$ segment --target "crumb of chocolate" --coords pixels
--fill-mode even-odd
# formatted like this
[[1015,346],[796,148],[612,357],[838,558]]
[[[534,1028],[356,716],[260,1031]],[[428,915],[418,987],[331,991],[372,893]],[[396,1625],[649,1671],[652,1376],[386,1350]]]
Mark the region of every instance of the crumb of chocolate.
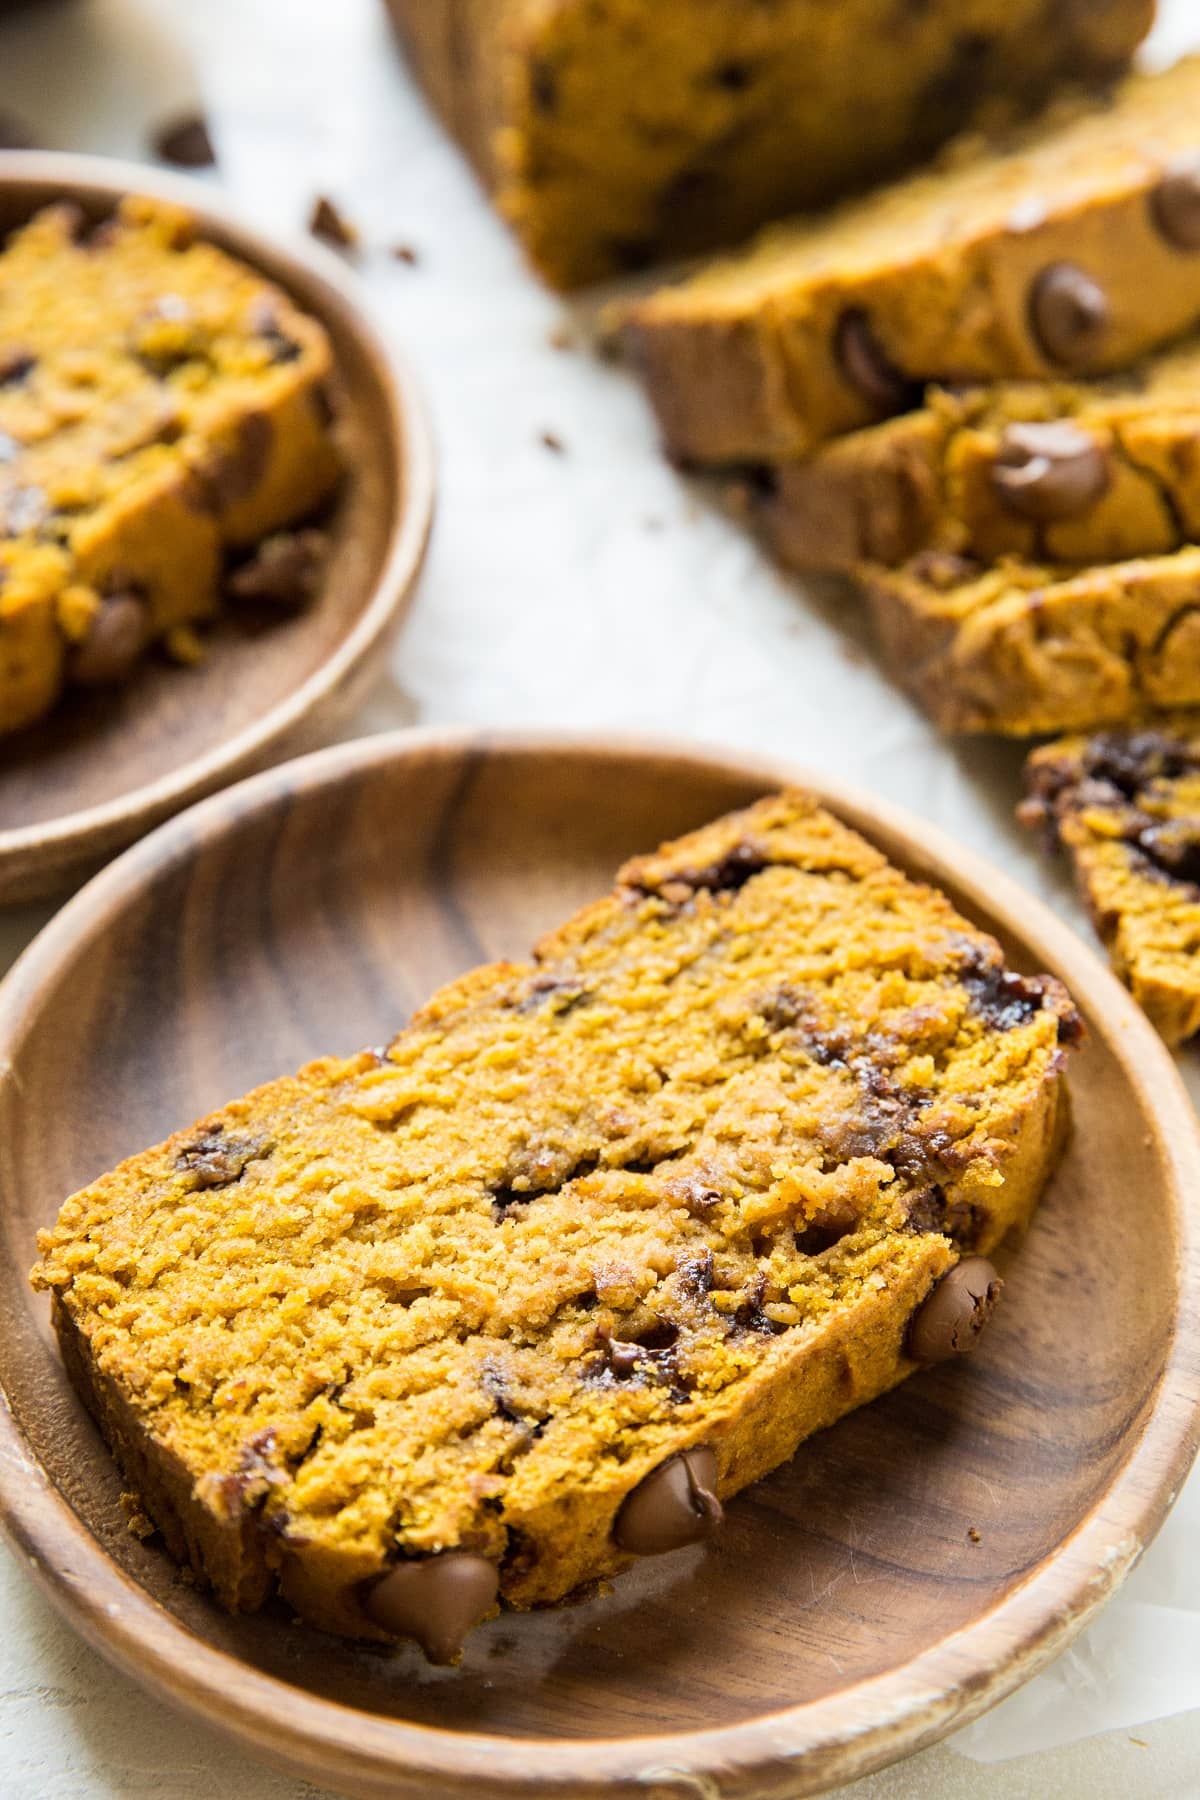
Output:
[[564,455],[566,451],[566,446],[562,439],[552,431],[547,430],[540,433],[540,441],[547,450],[557,455]]
[[418,266],[421,260],[419,252],[411,245],[404,243],[398,243],[391,246],[390,253],[392,259],[410,267]]
[[971,1543],[977,1545],[982,1542],[982,1537],[980,1532],[974,1527],[970,1527],[967,1532],[967,1537]]
[[314,201],[309,215],[308,228],[313,236],[335,249],[345,251],[355,248],[359,241],[358,231],[344,216],[328,196],[320,195]]
[[156,128],[152,134],[151,147],[158,158],[180,168],[195,169],[215,166],[217,160],[206,118],[198,111],[174,117]]

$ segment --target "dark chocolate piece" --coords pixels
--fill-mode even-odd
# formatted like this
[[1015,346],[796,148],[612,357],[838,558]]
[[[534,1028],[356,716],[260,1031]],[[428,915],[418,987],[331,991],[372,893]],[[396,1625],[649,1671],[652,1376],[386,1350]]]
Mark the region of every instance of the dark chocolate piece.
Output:
[[196,169],[215,166],[217,160],[206,120],[202,113],[195,111],[171,119],[155,129],[152,139],[152,150],[157,157],[179,168]]
[[835,354],[841,370],[853,388],[873,407],[884,413],[897,413],[911,404],[919,390],[892,362],[879,342],[866,312],[852,307],[842,314],[837,327],[835,339]]
[[248,1163],[267,1154],[269,1147],[261,1138],[227,1137],[221,1129],[199,1138],[178,1153],[175,1164],[179,1170],[192,1176],[197,1189],[223,1188],[239,1180]]
[[413,1637],[432,1664],[447,1665],[456,1662],[468,1634],[495,1606],[499,1580],[496,1565],[471,1552],[451,1551],[418,1560],[399,1562],[370,1588],[362,1603],[369,1619],[394,1637]]
[[1003,1285],[993,1265],[985,1257],[970,1257],[957,1264],[934,1288],[913,1317],[908,1332],[907,1353],[917,1363],[932,1365],[971,1351],[993,1312]]
[[613,1537],[619,1548],[638,1556],[658,1555],[707,1540],[720,1524],[724,1513],[716,1493],[717,1465],[714,1451],[705,1447],[682,1451],[653,1470],[624,1500],[616,1520]]
[[1096,360],[1107,336],[1111,317],[1109,303],[1103,291],[1091,277],[1074,265],[1064,262],[1049,266],[1037,278],[1030,295],[1030,322],[1033,333],[1045,356],[1052,362],[1068,368],[1086,367]]
[[1051,522],[1076,517],[1088,511],[1107,492],[1111,484],[1111,468],[1105,451],[1088,432],[1067,421],[1010,424],[1004,431],[993,469],[993,482],[1005,506],[1014,513],[1039,522]]
[[1173,162],[1153,192],[1151,199],[1152,217],[1161,235],[1172,247],[1187,252],[1200,251],[1200,153],[1191,153]]
[[320,195],[314,201],[310,214],[308,228],[312,235],[336,250],[349,251],[358,245],[358,232],[346,219],[328,196]]
[[262,604],[287,611],[298,611],[312,601],[320,586],[328,559],[329,543],[327,535],[319,530],[305,530],[276,533],[261,542],[250,559],[232,572],[225,586],[226,598],[235,603]]
[[144,602],[135,594],[127,592],[106,597],[93,617],[87,636],[75,649],[70,662],[69,673],[72,681],[81,686],[106,686],[118,683],[127,676],[143,652],[147,639],[147,612]]

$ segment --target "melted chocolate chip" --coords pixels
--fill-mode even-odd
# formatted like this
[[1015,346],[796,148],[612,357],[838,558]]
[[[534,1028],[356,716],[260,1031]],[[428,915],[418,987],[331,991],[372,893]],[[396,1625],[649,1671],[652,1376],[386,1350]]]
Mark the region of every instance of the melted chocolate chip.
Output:
[[363,1609],[374,1624],[396,1638],[409,1637],[418,1643],[431,1663],[445,1666],[457,1661],[468,1633],[486,1617],[496,1603],[500,1578],[496,1566],[481,1556],[466,1551],[449,1551],[423,1559],[398,1563],[370,1587],[363,1598]]
[[244,415],[239,422],[235,442],[215,453],[204,472],[204,480],[211,495],[214,508],[220,513],[231,509],[254,494],[266,474],[274,442],[274,424],[265,412],[253,411]]
[[269,1147],[263,1139],[228,1137],[219,1126],[183,1148],[176,1156],[176,1168],[193,1177],[194,1186],[199,1189],[222,1188],[239,1180],[248,1163],[267,1154]]
[[104,598],[92,619],[86,637],[74,650],[69,663],[69,678],[79,686],[99,687],[117,684],[127,676],[145,650],[149,628],[147,608],[143,600],[135,593],[125,592]]
[[705,866],[674,872],[658,885],[635,883],[635,891],[647,895],[655,894],[676,906],[687,905],[700,889],[712,893],[738,891],[769,865],[769,860],[760,847],[744,842],[736,845],[717,861]]
[[969,1245],[975,1241],[982,1223],[982,1213],[973,1203],[958,1198],[951,1201],[941,1185],[936,1183],[906,1198],[904,1205],[905,1221],[908,1229],[916,1234],[948,1236],[957,1243]]
[[1081,368],[1092,364],[1101,352],[1108,333],[1111,317],[1109,303],[1102,289],[1084,271],[1069,263],[1059,263],[1046,268],[1036,280],[1030,295],[1030,324],[1034,336],[1048,361],[1069,368]]
[[1014,513],[1039,522],[1051,522],[1076,517],[1090,510],[1111,486],[1111,468],[1105,451],[1089,433],[1066,421],[1040,423],[1011,424],[1004,431],[993,467],[992,480],[1004,505]]
[[960,975],[962,985],[988,1026],[999,1031],[1008,1031],[1026,1023],[1046,1005],[1046,990],[1038,979],[1024,977],[1006,968],[1001,962],[990,960],[982,947],[973,945]]
[[26,381],[37,365],[37,357],[19,344],[0,349],[0,387],[16,386]]
[[892,362],[877,338],[867,313],[860,308],[851,308],[842,314],[836,329],[834,346],[836,359],[846,379],[859,395],[878,411],[889,414],[905,410],[919,393],[919,386],[910,381]]
[[637,1556],[659,1555],[707,1540],[720,1524],[724,1513],[716,1493],[717,1461],[711,1448],[686,1450],[657,1467],[626,1497],[617,1516],[613,1536],[619,1548]]
[[752,66],[743,61],[729,60],[719,64],[712,70],[711,79],[712,85],[724,91],[732,93],[741,93],[750,87],[755,77],[755,72]]
[[1190,153],[1172,164],[1151,194],[1152,217],[1163,238],[1174,248],[1187,252],[1200,251],[1200,154]]
[[217,160],[206,119],[200,112],[192,112],[167,121],[155,130],[152,137],[153,153],[162,160],[180,168],[195,169],[214,166]]
[[1197,758],[1189,743],[1154,730],[1123,733],[1119,731],[1097,733],[1090,741],[1084,754],[1084,769],[1089,778],[1110,783],[1125,799],[1134,800],[1141,789],[1154,780],[1178,778],[1196,766]]
[[994,1310],[1003,1285],[993,1265],[983,1257],[970,1257],[957,1264],[935,1287],[916,1312],[910,1324],[907,1343],[907,1354],[918,1363],[932,1365],[971,1351]]
[[1135,840],[1139,851],[1154,864],[1156,870],[1171,880],[1191,886],[1200,886],[1200,822],[1181,820],[1151,824],[1139,830]]
[[557,77],[553,68],[544,61],[534,59],[530,66],[530,97],[535,111],[543,116],[551,116],[557,111],[559,94]]

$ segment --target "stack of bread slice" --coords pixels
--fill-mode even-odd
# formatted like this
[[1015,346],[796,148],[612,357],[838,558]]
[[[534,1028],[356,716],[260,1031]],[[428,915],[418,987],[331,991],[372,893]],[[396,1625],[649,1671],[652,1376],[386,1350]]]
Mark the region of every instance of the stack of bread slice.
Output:
[[853,572],[870,601],[888,663],[945,730],[1024,734],[1118,723],[1147,710],[1200,704],[1200,338],[1188,338],[1200,322],[1200,57],[1159,75],[1132,76],[1110,97],[1057,110],[1003,146],[962,145],[934,169],[878,191],[821,219],[772,228],[746,251],[627,308],[622,336],[644,378],[669,453],[686,466],[733,476],[773,550],[792,568]]

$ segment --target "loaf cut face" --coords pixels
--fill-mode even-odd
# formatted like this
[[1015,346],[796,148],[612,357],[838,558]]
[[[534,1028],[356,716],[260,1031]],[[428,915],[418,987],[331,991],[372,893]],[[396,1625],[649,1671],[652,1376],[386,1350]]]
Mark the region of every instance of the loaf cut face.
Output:
[[950,733],[988,732],[1019,736],[1127,723],[1146,711],[1200,706],[1200,552],[1194,545],[1171,555],[1098,566],[1041,565],[1008,558],[989,570],[951,553],[927,550],[897,570],[861,564],[857,573],[872,612],[885,662],[941,728]]
[[946,550],[987,563],[1011,556],[1042,563],[1108,563],[1172,552],[1200,539],[1200,345],[1193,338],[1125,374],[1094,381],[1003,382],[987,388],[928,390],[921,408],[835,440],[811,457],[761,465],[734,485],[775,557],[797,571],[851,569],[862,560],[897,566],[925,549]]
[[535,266],[552,285],[567,288],[737,239],[769,218],[817,205],[913,161],[969,122],[984,122],[1035,106],[1055,81],[1106,79],[1126,61],[1153,21],[1153,0],[1098,0],[1066,6],[1054,0],[938,0],[904,7],[889,0],[774,0],[771,5],[688,0],[387,0],[414,69],[448,125],[469,153]]
[[41,1238],[36,1283],[52,1292],[57,1330],[71,1374],[167,1545],[232,1608],[257,1608],[275,1587],[311,1622],[349,1636],[388,1637],[370,1598],[379,1582],[450,1554],[470,1586],[484,1563],[507,1606],[560,1601],[663,1542],[662,1520],[621,1509],[676,1457],[713,1484],[708,1509],[791,1456],[803,1439],[911,1373],[909,1322],[954,1266],[1020,1236],[1052,1167],[1064,1120],[1063,1051],[1079,1024],[1060,985],[1007,970],[997,944],[801,793],[774,796],[625,866],[614,891],[543,940],[531,963],[481,967],[440,991],[386,1050],[315,1063],[222,1109],[77,1193]]
[[1160,74],[1130,77],[1106,104],[1058,107],[1005,145],[964,141],[932,169],[884,187],[820,219],[772,226],[745,250],[625,309],[623,338],[645,382],[670,454],[703,466],[805,456],[827,439],[909,409],[929,382],[962,383],[1088,375],[1119,369],[1187,332],[1200,316],[1200,57]]
[[223,557],[304,516],[331,492],[339,472],[326,389],[332,372],[331,347],[322,326],[251,269],[197,237],[192,220],[177,208],[129,198],[111,220],[90,228],[72,205],[50,206],[9,238],[0,255],[0,733],[12,731],[46,714],[68,684],[95,685],[123,679],[152,641],[173,649],[179,629],[216,612]]
[[1067,854],[1077,886],[1117,971],[1167,1042],[1175,1046],[1200,1031],[1200,712],[1167,715],[1122,729],[1062,739],[1035,750],[1026,766],[1027,797],[1020,817]]

